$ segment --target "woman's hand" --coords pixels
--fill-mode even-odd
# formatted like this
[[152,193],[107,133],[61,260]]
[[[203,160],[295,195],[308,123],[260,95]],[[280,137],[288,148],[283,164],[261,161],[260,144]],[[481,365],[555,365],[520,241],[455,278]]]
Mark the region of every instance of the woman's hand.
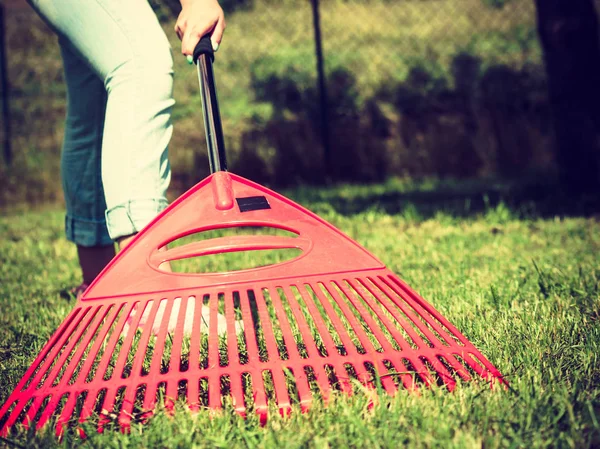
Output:
[[193,55],[195,47],[201,38],[206,34],[210,34],[214,51],[218,50],[226,25],[223,11],[217,0],[181,0],[182,9],[175,26],[175,31],[182,42],[182,53],[187,56]]

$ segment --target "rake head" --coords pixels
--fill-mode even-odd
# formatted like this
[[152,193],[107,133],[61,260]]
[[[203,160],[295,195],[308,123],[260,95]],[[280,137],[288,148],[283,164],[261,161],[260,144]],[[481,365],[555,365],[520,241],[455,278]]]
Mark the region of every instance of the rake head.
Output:
[[[334,390],[352,394],[353,379],[369,387],[379,386],[389,393],[436,384],[452,390],[458,381],[476,378],[505,382],[498,371],[457,329],[365,249],[320,218],[286,198],[238,176],[222,172],[211,175],[177,200],[140,234],[126,250],[119,254],[94,282],[48,342],[0,410],[0,434],[5,435],[17,424],[38,429],[52,421],[60,435],[66,425],[83,422],[97,414],[99,431],[112,421],[127,429],[132,419],[148,417],[159,402],[171,407],[177,399],[185,401],[192,410],[220,408],[228,401],[239,414],[258,413],[265,420],[270,402],[286,415],[295,403],[305,411],[317,395],[326,402]],[[258,268],[198,274],[169,273],[163,263],[198,257],[207,263],[214,254],[251,251],[295,249],[301,253],[293,259]],[[257,227],[280,231],[284,235],[242,235],[205,239],[173,247],[174,241],[224,228],[245,230]]]

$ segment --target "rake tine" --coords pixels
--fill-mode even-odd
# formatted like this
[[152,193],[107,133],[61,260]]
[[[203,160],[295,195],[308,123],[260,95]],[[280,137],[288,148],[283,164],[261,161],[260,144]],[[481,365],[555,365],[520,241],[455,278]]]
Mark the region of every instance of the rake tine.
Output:
[[301,358],[295,339],[292,332],[290,323],[282,303],[277,287],[273,285],[268,288],[269,292],[272,292],[271,299],[283,337],[288,353],[289,360],[297,360]]
[[[179,373],[180,369],[181,351],[184,333],[184,329],[188,302],[188,297],[179,298],[178,296],[173,303],[173,308],[170,313],[174,313],[173,309],[177,309],[177,317],[176,326],[174,330],[168,329],[167,331],[167,335],[172,335],[171,356],[169,360],[168,368],[165,372],[165,374],[174,371]],[[177,381],[172,381],[167,383],[165,396],[175,403],[178,397],[178,390],[179,386]],[[164,317],[164,322],[170,325],[170,315]]]
[[187,295],[183,295],[179,303],[178,317],[175,329],[172,331],[173,340],[171,352],[171,357],[169,363],[169,371],[173,371],[180,372],[181,351],[183,343],[183,339],[188,326],[186,328],[187,312],[189,305],[189,299]]
[[74,409],[78,398],[78,394],[71,393],[68,398],[62,410],[60,415],[57,420],[56,425],[56,429],[57,435],[62,435],[65,429],[71,420]]
[[261,371],[257,370],[251,373],[253,396],[254,407],[261,420],[263,424],[268,412],[268,405],[265,386],[263,376]]
[[44,426],[54,414],[56,410],[56,408],[60,401],[62,396],[57,394],[53,395],[49,401],[39,419],[36,424],[36,431],[44,427]]
[[443,363],[441,363],[437,357],[432,357],[427,360],[440,378],[443,383],[448,389],[449,391],[453,391],[456,386],[456,381],[454,377],[450,371],[446,367]]
[[[40,389],[45,390],[54,384],[71,353],[75,350],[77,344],[87,332],[91,323],[96,316],[99,309],[92,310],[90,307],[84,315],[77,329],[69,341],[57,362],[47,378],[39,386]],[[71,356],[70,365],[74,361]]]
[[[483,374],[479,374],[487,381],[491,381],[495,378],[504,385],[509,385],[505,379],[502,375],[473,345],[471,345],[471,349],[469,352],[470,358],[474,360],[474,363],[477,369],[474,367],[475,370],[480,369]],[[480,368],[482,364],[484,368]]]
[[316,363],[313,367],[314,371],[314,375],[324,402],[327,403],[330,399],[332,390],[332,386],[329,381],[327,373],[325,369],[325,365],[321,363]]
[[221,395],[221,387],[220,383],[221,377],[216,373],[208,376],[208,404],[209,408],[214,409],[218,409],[222,408]]
[[[364,288],[371,293],[392,316],[399,325],[408,335],[416,347],[420,349],[423,344],[426,344],[422,337],[417,334],[414,329],[404,317],[398,313],[398,311],[392,306],[389,304],[397,305],[394,301],[384,295],[379,294],[374,288],[361,279],[359,281]],[[398,331],[394,325],[390,331],[399,344],[401,341],[405,342],[405,349],[411,348],[410,342],[402,335]],[[384,298],[389,300],[384,302]],[[379,289],[380,293],[384,292]]]
[[254,325],[250,308],[248,291],[245,295],[240,294],[240,305],[242,312],[242,319],[244,326],[243,332],[245,333],[246,339],[247,354],[248,360],[248,365],[256,364],[260,362],[259,357],[259,350],[257,342],[257,326]]
[[415,373],[424,383],[428,387],[430,387],[436,383],[434,379],[432,378],[428,368],[426,366],[421,359],[421,357],[417,357],[410,360],[411,363],[415,369]]
[[[435,319],[431,320],[427,320],[428,324],[439,334],[442,339],[446,335],[450,334],[458,339],[463,345],[472,346],[470,342],[463,337],[458,330],[435,309],[430,305],[426,303],[407,285],[395,277],[391,276],[386,277],[379,276],[380,281],[398,296],[406,301],[420,316],[425,317],[429,315]],[[441,328],[438,323],[447,328],[447,331]],[[446,341],[447,344],[452,341]]]
[[387,393],[393,396],[397,392],[398,388],[396,384],[393,379],[389,376],[385,375],[388,371],[388,369],[384,363],[384,360],[378,358],[377,363],[379,368],[377,371],[378,378],[382,386]]
[[218,305],[220,293],[210,294],[209,305],[209,312],[210,314],[208,334],[208,368],[219,367],[219,347],[218,324]]
[[114,321],[120,310],[122,310],[124,306],[117,307],[115,304],[111,306],[107,307],[107,312],[105,315],[105,321],[93,345],[88,354],[77,378],[74,383],[76,385],[83,386],[90,373],[91,368],[110,329]]
[[[381,302],[377,305],[370,296],[362,293],[360,287],[370,293],[374,298],[379,299],[376,295],[364,285],[362,279],[354,280],[349,278],[348,283],[360,298],[363,299],[368,306],[382,323],[385,328],[396,342],[401,350],[404,349],[410,348],[410,345],[403,335],[397,330],[395,325],[390,320],[390,318],[383,313],[383,307],[391,313]],[[384,338],[379,340],[385,351],[397,352],[396,351],[389,342],[387,338]],[[378,326],[374,325],[376,330]]]
[[230,379],[231,397],[234,409],[240,416],[245,416],[246,410],[244,399],[244,393],[241,374],[237,373],[231,375]]
[[458,374],[463,381],[467,381],[471,380],[471,377],[467,370],[465,369],[463,365],[458,362],[451,354],[446,354],[448,355],[444,355],[444,358]]
[[[314,322],[328,354],[332,355],[337,353],[336,346],[319,311],[318,310],[312,297],[308,292],[301,288],[297,289]],[[322,363],[315,363],[312,367],[314,371],[315,378],[320,389],[321,394],[326,404],[329,400],[331,389],[327,374]],[[319,353],[315,340],[312,338],[305,341],[314,341],[316,353]]]
[[97,367],[95,377],[100,379],[104,378],[109,364],[111,360],[117,344],[121,336],[123,330],[132,311],[137,307],[138,313],[133,317],[132,322],[127,335],[123,337],[123,344],[121,348],[122,349],[126,347],[127,341],[131,342],[132,339],[146,306],[149,301],[146,301],[143,308],[139,302],[130,302],[129,307],[125,307],[112,333]]
[[299,403],[302,411],[308,410],[310,403],[312,399],[312,393],[309,386],[307,377],[304,372],[301,366],[297,365],[297,368],[291,370],[294,377],[298,393],[299,399]]
[[310,344],[313,338],[310,332],[308,323],[303,314],[294,294],[288,286],[282,286],[283,292],[288,302],[291,311],[301,335],[308,358],[310,358],[314,355],[312,346]]
[[283,416],[287,416],[291,410],[291,405],[289,396],[286,384],[286,379],[282,369],[280,368],[278,369],[274,369],[270,371],[272,376],[275,391],[276,399],[276,403],[278,404],[280,412]]
[[365,385],[372,384],[372,377],[370,372],[366,368],[363,362],[357,361],[358,362],[349,365],[353,368],[357,378],[359,382]]
[[208,377],[208,399],[209,407],[213,409],[222,408],[221,393],[221,375],[213,370],[219,367],[219,347],[218,324],[218,304],[220,292],[210,295],[209,303],[210,315],[208,349],[208,366],[209,370],[214,368]]
[[178,397],[178,382],[174,381],[166,382],[165,401],[166,408],[169,410],[173,409]]
[[[123,372],[124,367],[131,349],[138,325],[145,311],[140,308],[133,319],[133,326],[130,327],[121,345],[119,355],[109,378],[104,380],[110,380],[115,378],[119,379]],[[151,327],[146,325],[143,329],[139,346],[146,347],[151,331]],[[152,323],[156,314],[158,307],[158,302],[153,300],[149,318],[147,323]],[[110,352],[105,352],[103,356],[107,366],[112,356],[112,351]],[[119,336],[116,331],[112,337]],[[107,373],[104,371],[98,371],[102,373]]]
[[[187,373],[192,373],[200,368],[199,362],[200,342],[202,337],[201,332],[202,306],[202,297],[195,296],[194,313],[192,332],[190,339],[190,348]],[[199,379],[194,377],[188,381],[188,403],[192,411],[195,411],[199,409]]]
[[415,391],[419,388],[416,381],[416,372],[409,370],[402,359],[400,358],[394,360],[390,360],[392,367],[391,369],[394,370],[393,375],[397,375],[401,378],[402,384],[407,391]]
[[[340,282],[334,281],[335,283],[357,310],[366,323],[375,338],[381,346],[384,352],[389,351],[395,351],[381,330],[380,326],[374,321],[371,315],[364,307],[355,295],[351,293],[344,283],[345,282]],[[348,285],[352,285],[348,280]],[[354,289],[358,295],[358,290]],[[372,347],[372,341],[368,339],[371,343]]]
[[42,385],[38,385],[43,377],[54,364],[61,351],[66,352],[66,347],[68,344],[69,339],[78,328],[88,312],[92,308],[88,308],[82,313],[76,314],[74,313],[73,319],[64,334],[60,335],[52,349],[48,354],[48,356],[43,363],[43,366],[38,371],[27,388],[27,390],[36,389]]
[[[27,371],[15,388],[15,391],[21,392],[34,373],[36,374],[35,378],[31,381],[29,389],[34,385],[38,383],[40,378],[54,359],[76,326],[78,322],[76,319],[80,313],[81,308],[75,308],[69,315],[44,347],[41,352]],[[7,401],[0,410],[0,416],[3,416],[13,403]],[[57,344],[64,338],[65,338],[61,344]],[[4,428],[8,428],[7,423]],[[36,373],[38,366],[40,368]],[[43,366],[39,366],[43,363]]]
[[[363,326],[358,321],[344,300],[339,293],[338,290],[323,283],[324,288],[335,302],[348,322],[351,329],[353,330],[363,349],[368,352],[375,351],[375,347],[364,331]],[[335,281],[331,281],[330,285],[337,285]]]
[[82,408],[79,418],[79,423],[82,424],[90,417],[91,417],[94,412],[94,406],[98,397],[98,389],[90,389],[84,402]]
[[319,388],[324,403],[328,403],[331,397],[332,387],[329,381],[328,375],[325,369],[325,365],[321,363],[316,363],[313,367],[315,379]]
[[351,385],[349,380],[349,376],[346,371],[346,369],[343,362],[339,362],[331,365],[333,374],[337,380],[337,384],[340,388],[341,392],[349,396],[353,396],[353,389]]
[[114,409],[116,397],[117,392],[119,388],[117,385],[112,388],[107,388],[99,419],[98,424],[99,432],[102,433],[106,425],[110,424]]
[[[346,350],[348,356],[352,357],[359,356],[358,352],[355,345],[352,341],[344,326],[328,299],[323,296],[325,296],[320,289],[312,289],[323,307],[326,311],[327,315],[331,321],[335,330],[339,336]],[[333,351],[330,355],[335,354],[337,351]],[[321,282],[320,285],[324,285]]]
[[[390,289],[388,284],[379,277],[379,281],[373,278],[368,279],[388,298],[394,303],[430,343],[435,348],[443,346],[448,346],[448,342],[435,336],[426,325],[419,318],[419,316],[425,318],[426,315],[422,315],[412,303],[406,300],[404,296],[398,295],[401,300],[400,301],[394,298],[396,292]],[[403,326],[403,327],[408,333],[408,328]],[[423,341],[423,338],[420,338],[416,341]],[[412,334],[410,338],[414,338]]]
[[38,396],[33,402],[27,411],[22,421],[23,426],[27,429],[29,429],[33,423],[35,417],[37,413],[38,409],[40,405],[43,401],[43,396]]
[[241,366],[240,361],[240,357],[238,345],[238,336],[236,330],[236,320],[234,306],[234,300],[233,291],[228,291],[225,295],[225,313],[227,329],[226,332],[228,359],[228,366],[232,367],[232,368]]
[[10,429],[15,423],[18,418],[25,407],[30,401],[24,400],[20,400],[15,407],[11,413],[4,427],[6,429]]
[[460,356],[469,366],[472,369],[480,376],[485,380],[490,380],[491,374],[492,374],[488,369],[484,368],[479,364],[476,356],[470,351],[466,351],[462,354],[455,354]]
[[24,400],[19,401],[18,399],[16,400],[6,402],[3,409],[4,411],[3,415],[14,405],[15,407],[8,416],[7,420],[2,428],[2,432],[0,436],[4,437],[7,436],[10,429],[13,425],[22,409],[22,407],[18,409],[18,413],[15,413],[20,404]]
[[[150,367],[148,375],[148,378],[154,380],[160,375],[163,355],[166,342],[166,338],[169,331],[168,327],[169,319],[171,315],[175,299],[167,299],[159,330],[156,339]],[[142,361],[143,354],[139,350],[135,357],[139,357]],[[146,326],[145,332],[150,330],[150,326]],[[164,303],[164,300],[160,300],[158,304]],[[154,321],[148,321],[148,323],[154,323]]]
[[131,387],[127,388],[124,394],[121,409],[118,414],[118,422],[120,426],[123,431],[127,431],[130,429],[130,425],[133,415],[136,396],[139,385],[135,388]]
[[155,408],[157,402],[157,398],[158,382],[147,382],[144,396],[144,400],[142,402],[142,408],[145,414],[151,411]]
[[[200,409],[199,392],[199,379],[193,378],[188,381],[188,385],[186,402],[191,412],[195,412]],[[144,408],[147,409],[145,402],[144,404]]]
[[278,358],[281,359],[274,332],[267,308],[266,303],[265,292],[261,291],[260,300],[257,296],[256,304],[262,328],[267,349],[267,356],[269,361],[273,361]]
[[[81,361],[84,354],[96,332],[100,324],[108,312],[108,308],[100,306],[93,313],[94,319],[88,322],[88,323],[83,330],[81,340],[78,348],[74,349],[74,353],[68,365],[56,387],[60,389],[64,388],[70,380],[74,372]],[[83,370],[80,370],[76,377],[80,377]],[[59,371],[57,370],[56,374],[58,375]],[[73,384],[76,380],[75,378]]]
[[[313,320],[317,328],[320,337],[326,350],[328,355],[334,354],[337,352],[336,345],[320,313],[317,308],[312,296],[308,292],[306,284],[303,289],[299,287],[298,291],[305,305],[307,306],[309,313]],[[316,341],[314,341],[316,353],[319,353]],[[313,337],[309,342],[314,340]]]

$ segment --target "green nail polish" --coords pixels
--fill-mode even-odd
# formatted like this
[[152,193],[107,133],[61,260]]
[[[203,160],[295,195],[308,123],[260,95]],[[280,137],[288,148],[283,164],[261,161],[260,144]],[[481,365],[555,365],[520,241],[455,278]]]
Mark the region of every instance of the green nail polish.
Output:
[[193,57],[191,55],[187,55],[186,57],[188,64],[192,64],[193,62]]

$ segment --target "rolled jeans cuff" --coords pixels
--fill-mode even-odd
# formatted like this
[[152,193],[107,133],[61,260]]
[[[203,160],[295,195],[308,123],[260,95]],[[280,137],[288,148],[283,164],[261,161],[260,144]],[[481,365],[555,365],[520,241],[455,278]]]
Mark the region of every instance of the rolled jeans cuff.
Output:
[[154,199],[144,199],[132,200],[114,207],[106,211],[106,221],[109,235],[113,240],[134,234],[140,231],[148,224],[161,212],[167,207],[168,203],[165,198],[156,198]]
[[91,220],[69,215],[66,215],[65,220],[65,229],[67,239],[80,246],[86,247],[99,246],[108,246],[113,244],[113,241],[109,235],[105,220]]

